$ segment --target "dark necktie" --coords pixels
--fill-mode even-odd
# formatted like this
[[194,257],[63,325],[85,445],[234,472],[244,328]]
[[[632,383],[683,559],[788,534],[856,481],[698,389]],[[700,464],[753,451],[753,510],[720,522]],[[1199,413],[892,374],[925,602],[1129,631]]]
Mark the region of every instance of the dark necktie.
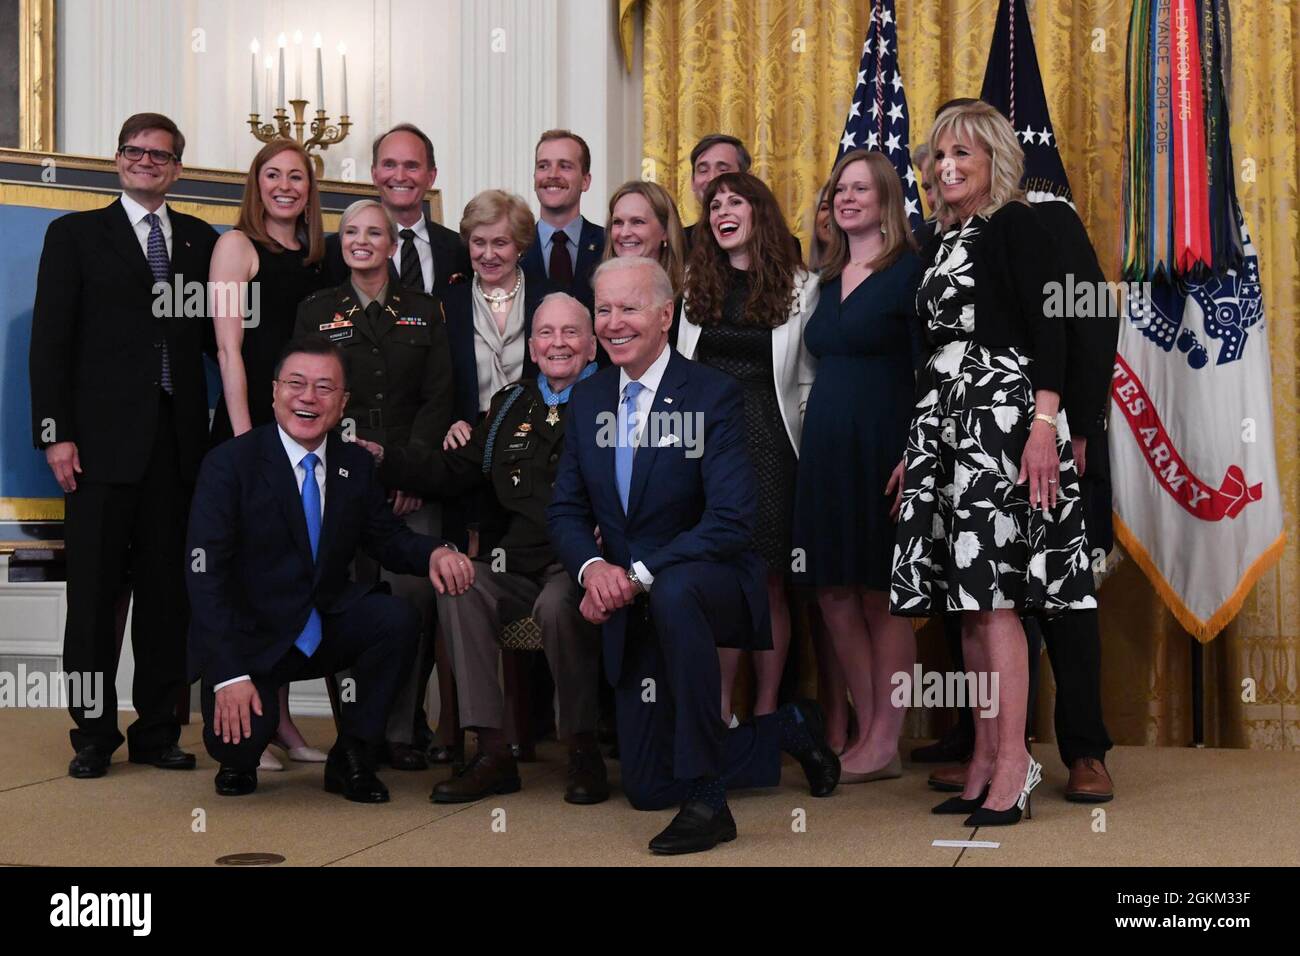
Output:
[[560,291],[567,291],[571,288],[573,280],[573,263],[567,245],[568,238],[565,232],[561,230],[553,233],[549,270],[550,283],[553,288]]
[[[147,257],[150,268],[156,282],[170,283],[170,263],[160,219],[155,213],[148,213],[145,218],[150,227],[147,243]],[[160,385],[167,394],[173,394],[173,385],[168,345],[165,338],[160,341],[161,358]]]
[[407,228],[400,231],[402,242],[401,248],[400,281],[403,288],[424,292],[424,280],[418,252],[416,245],[416,235],[412,229]]

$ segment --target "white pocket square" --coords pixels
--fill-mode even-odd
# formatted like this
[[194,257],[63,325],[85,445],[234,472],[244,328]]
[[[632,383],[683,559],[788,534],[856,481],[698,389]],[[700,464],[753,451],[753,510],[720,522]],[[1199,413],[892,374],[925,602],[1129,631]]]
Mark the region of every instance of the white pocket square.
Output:
[[670,434],[661,437],[656,447],[664,447],[681,444],[679,436]]

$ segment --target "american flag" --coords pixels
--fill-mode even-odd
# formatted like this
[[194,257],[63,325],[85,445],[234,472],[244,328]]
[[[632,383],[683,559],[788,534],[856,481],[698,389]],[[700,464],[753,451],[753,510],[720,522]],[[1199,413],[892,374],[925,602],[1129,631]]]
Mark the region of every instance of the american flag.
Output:
[[909,118],[903,82],[898,63],[898,34],[893,0],[870,0],[871,12],[852,101],[837,152],[837,159],[852,149],[863,148],[881,151],[890,159],[902,180],[905,206],[912,228],[918,227],[923,221],[916,177],[911,165],[909,143]]

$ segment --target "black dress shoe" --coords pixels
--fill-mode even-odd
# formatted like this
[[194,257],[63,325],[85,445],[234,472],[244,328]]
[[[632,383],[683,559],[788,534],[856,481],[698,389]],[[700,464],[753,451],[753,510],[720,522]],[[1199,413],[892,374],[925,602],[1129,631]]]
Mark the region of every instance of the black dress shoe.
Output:
[[571,750],[569,755],[568,778],[564,800],[572,804],[587,805],[600,803],[608,799],[610,793],[605,766],[599,750],[594,745],[588,748],[576,748]]
[[86,779],[102,777],[106,775],[111,759],[111,754],[105,753],[93,745],[87,745],[78,750],[76,754],[69,764],[68,775],[73,778]]
[[970,758],[973,748],[973,739],[958,725],[951,728],[935,743],[915,748],[911,752],[911,761],[922,763],[962,763]]
[[240,770],[222,764],[215,778],[215,790],[218,795],[227,796],[240,796],[253,793],[257,787],[257,775],[256,770]]
[[324,772],[324,788],[326,792],[342,794],[348,800],[361,803],[381,803],[390,801],[389,793],[386,787],[368,766],[363,751],[359,749],[335,747],[329,753]]
[[667,828],[650,841],[649,849],[656,854],[667,855],[686,854],[710,850],[720,843],[735,840],[737,833],[735,823],[729,809],[725,804],[719,811],[700,801],[687,801]]
[[428,769],[428,761],[423,753],[410,744],[399,742],[388,742],[383,748],[383,761],[395,770],[406,771],[422,771]]
[[144,757],[132,755],[128,758],[131,763],[151,765],[158,768],[173,770],[193,770],[196,766],[196,758],[194,754],[183,751],[179,746],[173,744],[160,753]]
[[454,745],[444,746],[435,742],[429,746],[426,756],[429,763],[434,764],[454,764],[463,762],[463,753],[460,747]]
[[812,745],[803,749],[789,752],[799,761],[809,782],[811,794],[815,797],[827,797],[834,791],[839,781],[841,770],[840,760],[833,750],[827,745],[824,717],[819,705],[810,700],[802,700],[788,706],[797,709],[802,716],[804,725],[812,741]]

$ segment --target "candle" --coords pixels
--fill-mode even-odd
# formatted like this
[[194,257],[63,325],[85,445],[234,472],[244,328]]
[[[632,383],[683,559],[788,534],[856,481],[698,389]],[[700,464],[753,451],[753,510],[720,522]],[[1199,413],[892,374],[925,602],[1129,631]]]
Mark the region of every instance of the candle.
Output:
[[302,71],[303,51],[302,47],[303,37],[301,30],[296,30],[294,35],[295,51],[295,99],[302,100]]
[[273,81],[272,81],[274,61],[272,57],[268,54],[265,58],[265,94],[268,113],[268,118],[273,112]]
[[285,64],[284,59],[287,40],[285,33],[280,33],[277,38],[278,52],[278,80],[276,104],[277,108],[283,107],[285,103]]
[[345,116],[349,115],[348,104],[348,95],[346,63],[346,45],[340,41],[338,48],[341,59],[341,68],[342,90],[341,103],[342,107],[340,115]]
[[258,60],[259,44],[257,39],[253,39],[250,45],[250,49],[252,57],[251,88],[251,111],[254,115],[258,113],[258,94],[257,90],[258,76]]
[[315,33],[313,40],[313,44],[315,49],[316,59],[317,86],[316,91],[317,109],[323,111],[325,108],[324,93],[323,67],[322,50],[322,38],[320,33]]

